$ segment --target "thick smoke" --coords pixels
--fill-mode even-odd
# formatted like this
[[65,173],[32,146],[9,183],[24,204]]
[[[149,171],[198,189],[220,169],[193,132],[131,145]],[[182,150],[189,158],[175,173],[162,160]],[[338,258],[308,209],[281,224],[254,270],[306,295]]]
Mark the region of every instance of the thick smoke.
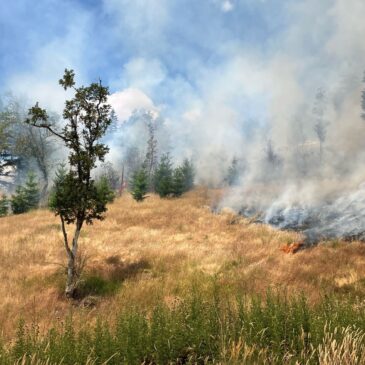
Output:
[[[132,60],[126,67],[130,84],[139,86],[151,99],[139,94],[142,106],[147,104],[166,121],[163,127],[170,139],[169,146],[175,158],[191,157],[196,165],[197,182],[217,187],[224,185],[230,163],[235,156],[240,162],[241,172],[238,186],[228,189],[219,207],[228,206],[245,215],[255,215],[258,221],[269,223],[282,228],[303,230],[311,242],[323,237],[361,238],[365,230],[364,210],[365,148],[365,122],[361,117],[362,78],[365,65],[365,45],[362,41],[365,27],[362,17],[365,12],[365,3],[360,0],[343,0],[318,2],[313,0],[290,2],[285,10],[288,21],[283,32],[279,32],[263,50],[252,45],[248,48],[232,42],[228,45],[217,45],[216,51],[228,57],[217,66],[196,65],[190,71],[196,87],[192,89],[181,80],[168,78],[162,65],[158,61]],[[176,104],[172,107],[151,103],[156,91],[173,83]],[[126,136],[129,141],[142,134],[140,130],[131,128]],[[130,69],[146,75],[147,87]],[[123,151],[115,150],[119,156],[125,156],[126,142]],[[115,98],[116,108],[122,109]]]
[[[159,131],[158,153],[169,151],[178,164],[184,157],[193,158],[197,173],[196,182],[219,188],[225,185],[228,170],[233,157],[239,160],[240,174],[237,187],[227,188],[219,207],[229,206],[237,211],[282,228],[300,229],[306,232],[309,242],[324,237],[360,237],[365,232],[363,186],[365,179],[365,122],[362,118],[361,96],[365,63],[364,23],[365,5],[364,0],[332,0],[268,1],[241,0],[175,1],[157,0],[148,6],[145,1],[103,0],[100,13],[108,15],[107,44],[114,44],[113,60],[122,59],[118,75],[112,74],[107,81],[113,92],[110,100],[119,118],[119,127],[106,138],[111,149],[109,158],[118,170],[132,156],[143,159],[148,137],[143,115],[137,115],[134,110],[149,110]],[[9,79],[11,88],[31,95],[36,93],[40,102],[48,100],[52,92],[43,93],[41,85],[48,85],[59,77],[59,60],[66,59],[77,71],[90,66],[82,57],[88,35],[87,28],[68,27],[60,58],[58,40],[42,49],[40,68],[34,67],[28,93],[24,88],[25,74]],[[52,73],[40,84],[33,80],[46,70]],[[94,21],[91,14],[84,14],[83,20],[87,26]],[[259,27],[250,24],[248,14],[256,19]],[[47,67],[48,59],[58,60]],[[55,105],[60,96],[51,99]],[[76,48],[75,57],[69,57]],[[80,72],[83,81],[87,75]]]
[[336,238],[365,239],[364,194],[364,170],[365,156],[364,152],[365,122],[361,117],[361,84],[362,70],[359,66],[354,73],[344,77],[339,76],[336,83],[333,78],[325,87],[326,91],[313,89],[312,98],[307,92],[293,104],[297,107],[292,110],[292,114],[286,117],[280,114],[280,120],[273,116],[270,120],[270,139],[266,141],[267,147],[263,147],[263,138],[252,145],[252,151],[257,151],[248,160],[248,173],[241,175],[240,186],[228,192],[222,201],[221,206],[230,206],[242,214],[249,216],[255,215],[258,221],[272,224],[280,228],[302,230],[310,243],[322,238]]

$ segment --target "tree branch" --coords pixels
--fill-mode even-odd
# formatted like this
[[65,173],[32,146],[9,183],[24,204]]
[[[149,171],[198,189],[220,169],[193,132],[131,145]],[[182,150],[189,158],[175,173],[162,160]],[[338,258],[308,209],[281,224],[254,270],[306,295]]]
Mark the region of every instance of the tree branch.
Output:
[[52,133],[54,135],[58,137],[64,141],[67,142],[71,142],[71,139],[68,138],[58,132],[57,132],[48,124],[40,124],[30,123],[30,125],[34,127],[46,129]]

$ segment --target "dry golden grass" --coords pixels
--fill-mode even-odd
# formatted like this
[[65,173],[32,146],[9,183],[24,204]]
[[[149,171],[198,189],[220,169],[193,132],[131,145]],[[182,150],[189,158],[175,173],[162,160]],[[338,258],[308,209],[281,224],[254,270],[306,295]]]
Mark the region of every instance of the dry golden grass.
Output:
[[37,321],[44,329],[55,322],[63,320],[72,309],[74,318],[84,321],[92,321],[99,315],[109,318],[119,309],[132,306],[147,308],[162,298],[168,305],[175,306],[194,280],[203,281],[213,277],[228,290],[264,293],[268,287],[280,287],[290,291],[303,291],[313,300],[317,300],[322,291],[365,293],[365,245],[358,243],[327,243],[299,252],[294,255],[283,253],[280,249],[283,245],[300,241],[300,236],[294,233],[278,231],[268,226],[254,224],[227,211],[217,214],[211,212],[210,205],[216,198],[217,193],[202,189],[198,189],[178,199],[168,199],[162,200],[155,196],[150,197],[142,203],[137,203],[126,194],[109,207],[106,220],[84,228],[79,242],[84,256],[89,257],[86,271],[121,282],[116,294],[99,299],[95,307],[86,308],[79,303],[66,301],[62,294],[63,267],[65,255],[58,218],[46,210],[38,210],[28,214],[0,218],[0,322],[4,337],[11,337],[19,317]]

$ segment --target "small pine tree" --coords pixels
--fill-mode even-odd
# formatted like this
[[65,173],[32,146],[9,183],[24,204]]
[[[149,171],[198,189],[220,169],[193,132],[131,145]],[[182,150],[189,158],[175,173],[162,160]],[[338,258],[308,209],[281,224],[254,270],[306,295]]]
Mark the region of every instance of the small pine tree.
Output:
[[168,153],[162,156],[159,164],[156,170],[154,178],[155,190],[159,195],[161,197],[166,197],[172,193],[172,177],[173,173],[172,164]]
[[185,178],[184,173],[182,167],[178,167],[174,169],[172,179],[172,194],[176,197],[180,196],[186,191],[185,188]]
[[12,195],[11,200],[11,207],[13,214],[20,214],[24,213],[28,211],[28,207],[24,189],[22,186],[18,186],[15,191],[15,194]]
[[143,167],[133,173],[132,178],[130,183],[131,187],[131,193],[133,197],[137,202],[141,202],[142,201],[146,198],[146,194],[148,190],[149,181],[147,172],[144,166]]
[[29,172],[27,176],[27,179],[25,183],[24,190],[25,197],[27,204],[27,210],[29,210],[37,208],[39,204],[40,198],[40,194],[39,183],[36,178],[36,176],[33,172]]
[[184,159],[181,169],[184,177],[184,188],[183,192],[186,192],[192,189],[194,185],[195,170],[193,165],[192,162],[187,159]]
[[9,206],[9,202],[5,194],[3,194],[1,199],[0,202],[0,217],[3,217],[7,215],[8,214]]
[[11,202],[11,206],[13,214],[21,214],[29,211],[29,210],[37,208],[40,200],[40,195],[39,184],[36,179],[36,175],[32,172],[28,172],[27,179],[24,186],[18,186],[16,189],[15,194],[12,195]]
[[101,176],[96,182],[96,187],[99,201],[105,201],[109,203],[113,202],[115,198],[115,193],[113,189],[111,187],[107,176]]

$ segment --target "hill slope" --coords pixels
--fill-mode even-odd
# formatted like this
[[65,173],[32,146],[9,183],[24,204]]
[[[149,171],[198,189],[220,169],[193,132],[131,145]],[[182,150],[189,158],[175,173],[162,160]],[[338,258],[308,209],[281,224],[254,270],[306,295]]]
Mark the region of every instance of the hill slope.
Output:
[[109,207],[106,220],[84,228],[80,242],[83,257],[87,257],[87,264],[83,276],[84,300],[69,302],[64,299],[62,293],[63,288],[65,255],[58,220],[49,211],[39,210],[28,214],[0,218],[0,320],[3,336],[9,339],[13,334],[20,317],[40,323],[42,330],[55,321],[62,321],[72,309],[75,320],[92,321],[99,315],[109,319],[118,308],[136,307],[147,310],[161,299],[171,306],[189,290],[192,281],[199,280],[204,288],[204,282],[212,278],[234,293],[263,293],[270,287],[283,287],[291,291],[303,291],[314,302],[324,293],[363,295],[365,291],[365,246],[359,243],[330,242],[292,255],[283,253],[280,249],[283,245],[297,241],[301,238],[295,233],[278,231],[266,226],[253,224],[228,212],[213,214],[209,208],[215,192],[199,189],[177,199],[162,200],[153,195],[142,203],[136,203],[126,194]]

